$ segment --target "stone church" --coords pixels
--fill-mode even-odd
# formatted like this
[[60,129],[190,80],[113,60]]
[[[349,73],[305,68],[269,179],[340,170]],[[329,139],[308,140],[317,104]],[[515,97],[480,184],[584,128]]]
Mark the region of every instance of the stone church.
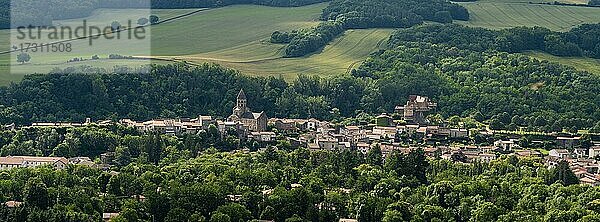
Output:
[[268,119],[264,111],[259,113],[253,113],[247,105],[247,99],[243,89],[238,93],[236,105],[233,109],[232,115],[228,117],[228,121],[233,122],[239,122],[246,127],[251,131],[257,132],[261,132],[266,131],[267,127],[267,123]]

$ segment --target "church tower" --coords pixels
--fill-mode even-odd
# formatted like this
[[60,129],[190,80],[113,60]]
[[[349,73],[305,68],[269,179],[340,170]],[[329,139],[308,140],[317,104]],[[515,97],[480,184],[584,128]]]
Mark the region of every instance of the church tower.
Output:
[[233,111],[234,114],[240,117],[246,112],[247,112],[247,98],[242,88],[239,93],[238,93],[236,105]]

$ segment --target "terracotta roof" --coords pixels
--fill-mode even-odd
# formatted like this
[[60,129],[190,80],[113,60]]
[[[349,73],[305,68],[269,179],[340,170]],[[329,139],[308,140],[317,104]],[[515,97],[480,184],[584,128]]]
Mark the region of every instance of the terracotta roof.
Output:
[[65,163],[65,164],[68,163],[68,159],[67,159],[63,157],[42,157],[24,156],[13,156],[13,158],[22,158],[26,161],[37,162],[41,162],[54,163],[58,161]]
[[0,157],[0,164],[13,165],[19,165],[23,164],[24,160],[23,158],[7,157]]

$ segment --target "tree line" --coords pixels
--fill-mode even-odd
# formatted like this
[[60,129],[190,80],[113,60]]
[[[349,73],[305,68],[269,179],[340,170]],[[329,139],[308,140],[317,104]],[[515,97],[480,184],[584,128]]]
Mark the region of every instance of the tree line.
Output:
[[[377,88],[382,92],[389,92],[385,98],[403,97],[409,94],[426,95],[438,102],[438,110],[444,116],[458,115],[465,117],[472,117],[479,121],[489,120],[493,129],[517,129],[517,127],[527,127],[531,130],[537,130],[551,132],[559,132],[565,129],[578,129],[589,128],[598,124],[598,106],[600,98],[592,87],[599,85],[600,81],[594,74],[578,71],[573,68],[531,58],[522,55],[491,51],[480,52],[441,44],[418,42],[403,42],[391,40],[397,46],[393,49],[381,51],[366,60],[362,66],[352,72],[353,76],[364,79],[371,79],[382,84]],[[446,36],[445,32],[440,32],[438,36]],[[475,43],[477,39],[465,37]],[[403,35],[400,30],[396,35]],[[424,37],[425,41],[433,40]],[[474,48],[480,47],[475,44]]]
[[285,57],[298,57],[306,55],[307,53],[314,52],[324,47],[328,43],[345,31],[343,23],[339,22],[322,22],[315,28],[303,30],[295,30],[290,33],[284,32],[274,32],[271,37],[271,42],[276,43],[285,43],[289,44],[285,48]]
[[444,44],[479,51],[494,50],[513,53],[529,50],[534,50],[546,52],[558,56],[585,56],[595,58],[600,58],[600,24],[583,24],[567,32],[553,32],[546,28],[538,27],[518,27],[496,31],[480,28],[474,28],[458,25],[427,25],[416,27],[406,30],[395,32],[389,41],[389,46],[393,46],[407,42],[425,42],[439,44]]
[[0,124],[28,124],[32,122],[61,121],[73,121],[82,122],[88,117],[95,120],[128,118],[138,120],[160,118],[193,117],[200,114],[224,117],[230,115],[239,88],[245,90],[249,100],[249,106],[256,111],[265,111],[269,117],[298,118],[314,118],[329,120],[356,116],[362,113],[391,113],[396,105],[404,104],[409,95],[421,95],[430,97],[439,104],[439,113],[446,118],[452,116],[473,117],[479,122],[498,120],[501,124],[495,124],[502,128],[521,126],[536,130],[552,131],[564,129],[581,129],[590,128],[600,123],[600,80],[592,74],[554,63],[544,62],[521,55],[496,52],[483,52],[427,43],[407,43],[394,49],[381,51],[369,58],[351,74],[324,78],[304,75],[289,83],[278,77],[250,77],[214,64],[204,64],[198,67],[179,64],[152,67],[145,72],[131,72],[127,70],[115,73],[86,69],[84,74],[59,69],[55,73],[27,75],[21,82],[0,88]]
[[410,0],[380,0],[372,1],[350,0],[333,0],[323,11],[321,17],[322,22],[318,27],[304,30],[296,30],[289,32],[283,32],[277,31],[272,34],[271,43],[286,43],[285,57],[300,57],[314,52],[322,48],[336,37],[341,34],[347,29],[378,28],[405,28],[414,26],[423,23],[424,20],[445,23],[450,23],[454,20],[468,20],[469,16],[468,11],[460,5],[441,0],[414,1]]

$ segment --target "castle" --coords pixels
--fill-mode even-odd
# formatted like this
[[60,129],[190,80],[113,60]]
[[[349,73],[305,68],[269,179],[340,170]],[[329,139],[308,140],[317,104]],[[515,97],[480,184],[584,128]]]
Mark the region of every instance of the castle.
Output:
[[267,130],[267,123],[268,119],[264,111],[259,113],[253,113],[247,105],[247,99],[243,89],[238,93],[236,105],[233,109],[232,115],[228,117],[228,122],[239,122],[246,127],[250,131],[258,132],[262,132]]
[[395,109],[396,113],[403,114],[403,119],[409,123],[414,123],[423,124],[427,123],[426,116],[428,113],[435,110],[437,106],[437,103],[432,102],[428,97],[415,95],[410,95],[406,105],[402,106],[397,106]]

